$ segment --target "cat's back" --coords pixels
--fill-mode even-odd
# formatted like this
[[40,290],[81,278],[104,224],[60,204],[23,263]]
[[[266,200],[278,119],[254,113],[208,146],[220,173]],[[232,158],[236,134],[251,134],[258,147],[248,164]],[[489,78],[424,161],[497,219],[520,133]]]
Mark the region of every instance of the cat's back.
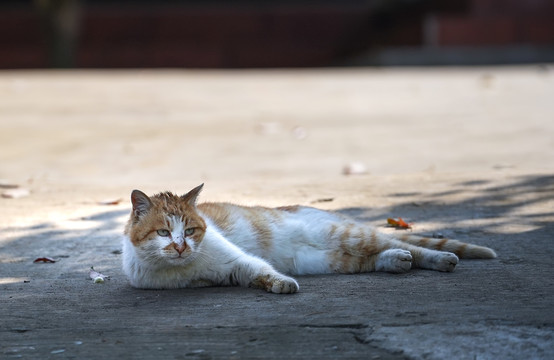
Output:
[[343,218],[340,215],[311,207],[298,205],[284,206],[274,208],[259,206],[246,206],[229,203],[203,203],[198,205],[199,212],[221,231],[227,233],[239,227],[243,228],[247,225],[259,233],[269,232],[273,228],[281,229],[284,227],[289,229],[297,225],[306,225],[321,223],[322,222],[339,221]]
[[198,211],[221,232],[227,235],[240,229],[243,234],[248,231],[252,230],[262,234],[269,233],[273,225],[279,225],[288,220],[290,214],[299,211],[301,207],[275,208],[271,208],[259,206],[246,206],[229,203],[203,203],[198,205]]

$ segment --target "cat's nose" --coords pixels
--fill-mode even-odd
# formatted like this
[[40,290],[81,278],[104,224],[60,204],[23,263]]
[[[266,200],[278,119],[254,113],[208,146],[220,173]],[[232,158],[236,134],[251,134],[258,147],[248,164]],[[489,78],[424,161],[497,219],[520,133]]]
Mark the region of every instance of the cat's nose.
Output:
[[174,248],[179,254],[180,255],[185,251],[187,246],[185,245],[187,244],[179,245],[175,243],[173,243],[173,246]]

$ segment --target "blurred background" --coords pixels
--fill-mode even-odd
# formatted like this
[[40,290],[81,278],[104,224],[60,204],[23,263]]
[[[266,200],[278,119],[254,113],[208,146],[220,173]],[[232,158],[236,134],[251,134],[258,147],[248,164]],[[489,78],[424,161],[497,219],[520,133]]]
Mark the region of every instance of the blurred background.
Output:
[[0,5],[0,68],[142,68],[146,67],[227,68],[310,67],[369,65],[458,65],[554,62],[554,0],[330,0],[203,0],[1,0]]
[[554,0],[256,0],[215,1],[155,0],[1,0],[0,7],[0,178],[11,184],[44,184],[118,184],[123,187],[151,184],[154,190],[175,184],[234,179],[275,182],[285,179],[326,179],[333,184],[351,173],[381,175],[452,172],[513,171],[550,171],[554,160],[553,127]]

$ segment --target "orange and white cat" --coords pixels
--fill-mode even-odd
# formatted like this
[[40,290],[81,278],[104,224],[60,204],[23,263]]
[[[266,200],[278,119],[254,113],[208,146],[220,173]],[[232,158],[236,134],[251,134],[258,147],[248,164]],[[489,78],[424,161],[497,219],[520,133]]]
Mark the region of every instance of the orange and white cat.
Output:
[[275,293],[294,293],[300,288],[291,275],[338,273],[353,273],[379,271],[403,273],[414,267],[448,272],[453,271],[458,261],[458,256],[466,258],[495,258],[495,252],[488,248],[446,239],[424,238],[407,234],[397,237],[379,232],[373,227],[337,213],[301,206],[291,206],[275,208],[248,207],[225,203],[196,203],[203,184],[182,196],[166,192],[149,197],[136,189],[131,193],[132,211],[126,227],[123,248],[123,268],[133,287],[159,289],[191,287],[237,285],[259,288]]

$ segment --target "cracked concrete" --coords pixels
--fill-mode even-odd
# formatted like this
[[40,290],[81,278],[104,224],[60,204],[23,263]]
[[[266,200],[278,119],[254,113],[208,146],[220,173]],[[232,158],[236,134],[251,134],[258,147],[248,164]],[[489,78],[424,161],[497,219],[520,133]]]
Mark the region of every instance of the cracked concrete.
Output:
[[[0,358],[254,359],[259,358],[344,359],[553,359],[554,310],[552,270],[554,222],[554,121],[554,81],[548,66],[508,68],[209,72],[175,71],[78,72],[0,72],[0,184],[16,184],[32,191],[29,196],[16,199],[0,198]],[[385,229],[385,218],[401,216],[414,224],[414,234],[438,234],[491,247],[499,254],[496,260],[461,261],[453,274],[418,270],[399,275],[381,273],[298,277],[300,293],[280,296],[245,288],[217,288],[146,291],[131,288],[121,271],[121,233],[129,210],[128,197],[134,187],[149,193],[164,190],[183,192],[204,181],[206,185],[201,200],[277,206],[297,203],[336,210]],[[341,175],[344,164],[362,162],[369,173],[356,176]],[[103,284],[95,284],[87,276],[90,266],[111,277]],[[49,256],[57,263],[33,263],[33,259]]]

